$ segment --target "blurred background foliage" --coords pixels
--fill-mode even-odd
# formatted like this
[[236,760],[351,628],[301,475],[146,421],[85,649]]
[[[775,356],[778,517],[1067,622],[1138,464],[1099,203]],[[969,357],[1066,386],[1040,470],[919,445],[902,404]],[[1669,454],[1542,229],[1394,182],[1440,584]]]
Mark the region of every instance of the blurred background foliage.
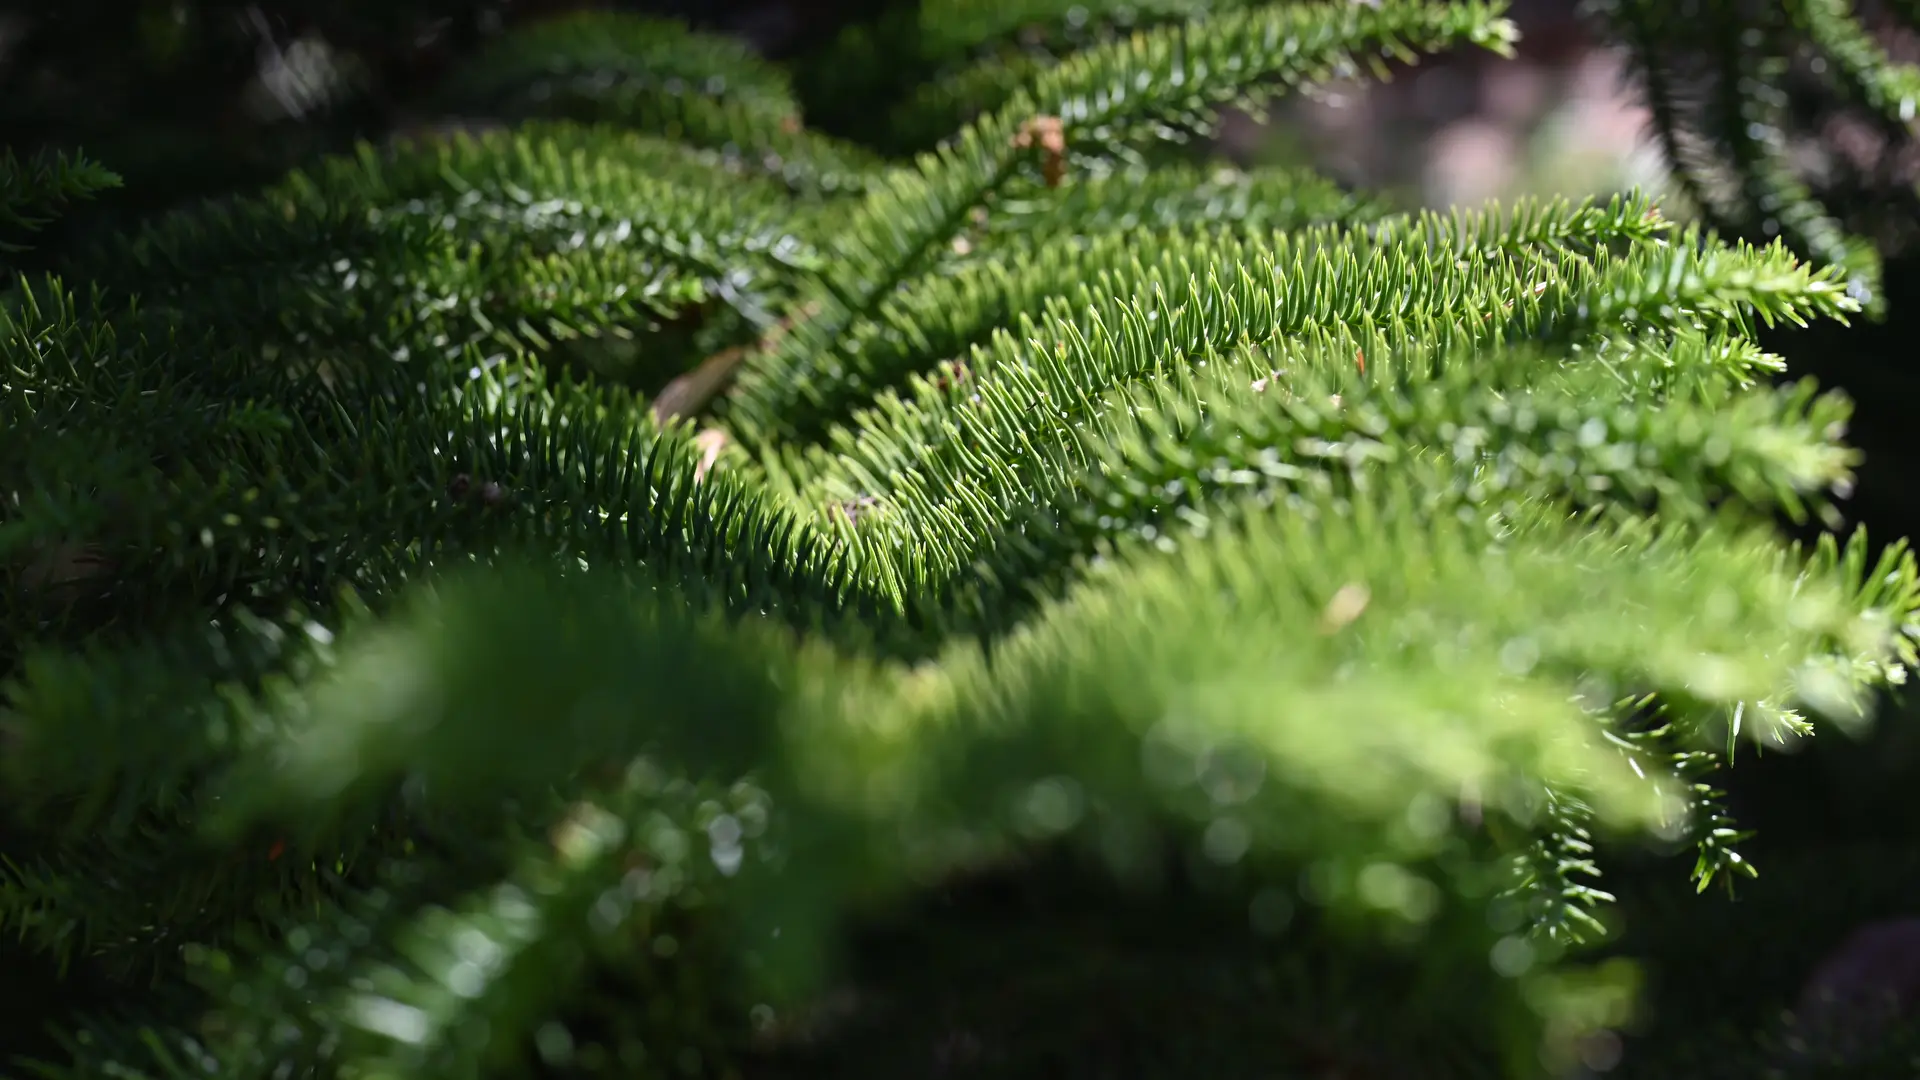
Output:
[[[97,205],[71,228],[83,228],[192,197],[253,187],[318,153],[448,120],[431,114],[424,94],[453,64],[512,26],[583,8],[611,8],[683,19],[695,28],[737,35],[771,58],[786,59],[816,51],[853,23],[878,22],[911,0],[308,0],[75,0],[69,4],[18,0],[0,14],[0,136],[16,149],[46,144],[81,145],[128,180],[120,194]],[[1520,57],[1510,63],[1464,54],[1423,65],[1413,79],[1386,85],[1335,86],[1287,109],[1268,126],[1236,125],[1224,148],[1240,159],[1305,158],[1356,184],[1395,190],[1415,201],[1444,205],[1524,192],[1604,192],[1653,179],[1658,163],[1639,151],[1640,113],[1622,91],[1617,56],[1594,37],[1571,0],[1518,0],[1513,15],[1525,33]],[[824,114],[808,116],[809,127],[852,135],[861,117]]]

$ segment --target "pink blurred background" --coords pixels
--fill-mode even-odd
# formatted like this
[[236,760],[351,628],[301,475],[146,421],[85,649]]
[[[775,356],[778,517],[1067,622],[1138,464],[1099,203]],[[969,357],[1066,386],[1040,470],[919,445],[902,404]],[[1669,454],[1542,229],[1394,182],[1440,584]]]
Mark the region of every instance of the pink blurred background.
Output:
[[1356,184],[1390,190],[1408,201],[1438,206],[1531,194],[1602,195],[1634,187],[1656,190],[1663,181],[1663,165],[1646,137],[1647,116],[1627,81],[1622,54],[1598,41],[1578,14],[1576,0],[1517,0],[1512,12],[1523,33],[1517,58],[1506,60],[1480,53],[1458,53],[1428,60],[1384,85],[1365,78],[1289,101],[1264,128],[1238,116],[1222,134],[1226,150],[1241,161],[1310,163]]

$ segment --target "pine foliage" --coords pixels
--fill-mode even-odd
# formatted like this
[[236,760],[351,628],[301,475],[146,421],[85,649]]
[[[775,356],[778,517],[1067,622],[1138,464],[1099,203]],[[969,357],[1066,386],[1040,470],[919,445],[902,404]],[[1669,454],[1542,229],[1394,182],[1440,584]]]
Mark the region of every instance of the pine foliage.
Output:
[[[1210,171],[1154,150],[1282,90],[1460,45],[1505,51],[1514,35],[1498,3],[990,4],[941,1],[845,40],[795,78],[676,25],[595,15],[527,29],[451,80],[444,100],[499,131],[360,148],[242,199],[185,208],[71,256],[58,277],[18,280],[3,300],[4,795],[14,827],[0,864],[0,925],[32,949],[130,988],[112,1010],[65,1023],[67,1058],[31,1066],[40,1078],[983,1075],[1288,1075],[1335,1067],[1422,1075],[1563,1074],[1586,1038],[1630,1019],[1632,965],[1583,952],[1613,925],[1601,842],[1692,844],[1696,885],[1752,874],[1710,775],[1743,739],[1777,746],[1858,717],[1913,661],[1920,588],[1911,556],[1852,535],[1789,543],[1777,520],[1824,524],[1853,467],[1845,399],[1780,375],[1755,328],[1858,313],[1846,270],[1674,224],[1644,197],[1407,214],[1294,170]],[[932,86],[860,148],[802,125],[802,103],[845,104],[829,79],[914,69]],[[26,223],[99,175],[10,165],[8,221]],[[849,56],[903,40],[897,67]]]
[[24,161],[10,151],[0,161],[0,226],[8,235],[0,240],[0,250],[19,253],[26,237],[50,224],[62,207],[117,185],[117,178],[97,164],[83,158],[43,150]]
[[1598,0],[1595,5],[1631,54],[1637,86],[1650,109],[1654,131],[1684,196],[1723,231],[1759,239],[1782,238],[1807,257],[1847,268],[1858,297],[1878,307],[1880,255],[1911,246],[1915,177],[1910,166],[1916,110],[1920,105],[1920,73],[1909,41],[1920,28],[1920,11],[1902,0],[1789,0],[1779,3],[1738,0]]

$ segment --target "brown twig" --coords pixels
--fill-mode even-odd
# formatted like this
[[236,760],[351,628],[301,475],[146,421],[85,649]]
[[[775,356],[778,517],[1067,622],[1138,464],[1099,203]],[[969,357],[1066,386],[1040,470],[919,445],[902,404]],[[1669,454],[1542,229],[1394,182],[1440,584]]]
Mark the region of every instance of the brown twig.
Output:
[[722,390],[742,362],[753,352],[771,347],[786,333],[790,331],[796,319],[810,316],[813,312],[810,308],[776,323],[758,343],[731,347],[710,356],[695,368],[676,377],[655,397],[650,409],[656,421],[664,423],[677,418],[695,415]]

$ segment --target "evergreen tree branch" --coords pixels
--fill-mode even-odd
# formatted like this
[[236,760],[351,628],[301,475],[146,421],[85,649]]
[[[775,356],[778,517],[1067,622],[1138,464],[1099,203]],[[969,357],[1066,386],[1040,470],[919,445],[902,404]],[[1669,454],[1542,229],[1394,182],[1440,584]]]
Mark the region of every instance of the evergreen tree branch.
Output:
[[[1060,117],[1062,138],[1074,148],[1123,145],[1150,132],[1204,125],[1216,109],[1251,96],[1261,85],[1309,83],[1360,65],[1355,53],[1370,47],[1401,57],[1462,40],[1502,50],[1513,33],[1496,4],[1429,5],[1411,1],[1365,5],[1305,5],[1252,9],[1194,25],[1146,33],[1114,45],[1081,53],[1049,71],[1030,91],[962,132],[952,143],[921,159],[913,173],[894,174],[872,195],[832,254],[833,267],[816,297],[822,311],[749,366],[761,382],[790,384],[801,402],[811,402],[810,382],[841,369],[830,354],[838,334],[856,318],[872,312],[896,286],[924,264],[933,247],[949,242],[968,212],[1013,178],[1026,155],[1016,143],[1020,132],[1034,117]],[[735,403],[735,434],[754,446],[781,435],[786,429],[748,394]]]

